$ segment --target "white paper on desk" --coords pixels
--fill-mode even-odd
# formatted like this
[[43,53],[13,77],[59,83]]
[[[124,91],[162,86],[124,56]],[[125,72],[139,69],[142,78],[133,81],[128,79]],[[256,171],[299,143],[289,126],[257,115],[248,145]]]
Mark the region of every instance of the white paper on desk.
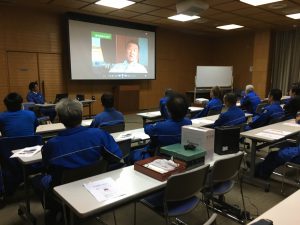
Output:
[[274,140],[280,139],[284,137],[284,135],[274,134],[262,132],[255,134],[255,136],[263,137],[269,139],[276,139]]
[[148,134],[147,136],[147,134],[143,132],[138,132],[140,133],[135,133],[132,137],[133,140],[146,140],[150,138]]
[[21,157],[31,157],[37,153],[41,151],[42,145],[36,145],[38,146],[27,147],[20,150],[14,153],[10,158]]
[[123,133],[116,137],[117,140],[130,139],[130,138],[133,139],[133,135],[130,133]]
[[148,118],[149,117],[152,117],[161,116],[161,114],[158,110],[158,112],[151,112],[147,113]]
[[300,125],[296,123],[287,122],[282,124],[285,125],[295,127],[299,127]]
[[285,136],[290,134],[292,133],[288,131],[284,131],[276,129],[267,129],[262,132],[264,132],[273,134],[284,135]]
[[107,200],[124,195],[125,193],[122,192],[118,187],[115,181],[111,178],[107,178],[100,180],[84,184],[84,186],[99,202]]
[[145,164],[144,163],[144,168],[145,167],[160,173],[166,173],[175,169],[178,165],[172,161],[171,160],[163,159],[157,159],[149,163]]
[[205,124],[209,124],[214,123],[214,121],[206,119],[201,119],[203,118],[199,119],[196,119],[192,121],[193,123],[197,124],[201,123]]

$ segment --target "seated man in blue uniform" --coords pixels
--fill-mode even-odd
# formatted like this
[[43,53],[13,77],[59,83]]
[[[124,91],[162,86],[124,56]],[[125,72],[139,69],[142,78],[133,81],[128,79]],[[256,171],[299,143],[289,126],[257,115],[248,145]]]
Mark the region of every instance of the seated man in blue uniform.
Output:
[[[35,114],[31,111],[26,110],[22,110],[22,104],[23,100],[21,96],[17,93],[10,93],[5,97],[4,101],[7,111],[0,113],[0,130],[3,138],[4,137],[30,136],[35,134],[36,127],[38,126],[38,122]],[[11,154],[10,152],[1,151],[0,148],[0,159],[6,161],[2,166],[1,172],[3,177],[3,183],[5,183],[5,194],[9,195],[13,194],[16,189],[23,180],[22,169],[17,159],[15,158],[9,158]],[[0,195],[3,190],[1,191],[2,186],[0,183]]]
[[23,98],[17,93],[10,93],[5,97],[4,101],[5,107],[6,105],[7,111],[0,114],[0,129],[2,136],[6,137],[25,136],[34,135],[37,125],[38,127],[38,122],[35,114],[31,111],[26,110],[22,110],[22,106]]
[[210,92],[210,97],[211,99],[207,104],[204,109],[194,116],[194,118],[198,118],[205,117],[209,114],[208,113],[210,110],[219,111],[221,112],[223,105],[221,98],[222,94],[220,88],[217,86],[216,86],[212,88]]
[[299,102],[300,96],[300,83],[293,83],[289,91],[290,98],[284,100],[284,110],[285,118],[287,119],[291,119],[296,117],[296,113],[300,110],[300,106]]
[[118,158],[122,158],[122,153],[118,145],[110,134],[97,128],[88,128],[81,126],[83,108],[81,103],[78,100],[64,99],[57,104],[55,108],[57,112],[60,122],[64,124],[66,130],[59,132],[57,136],[51,139],[43,146],[42,153],[42,158],[47,174],[35,179],[35,186],[38,192],[42,190],[50,190],[55,186],[60,184],[63,169],[73,169],[91,165],[101,158],[103,151],[108,151]]
[[227,108],[227,111],[220,114],[219,118],[217,119],[213,125],[213,127],[224,126],[233,126],[240,125],[246,122],[246,118],[244,113],[243,110],[242,110],[236,106],[237,98],[236,94],[232,93],[226,93],[224,97],[224,103]]
[[245,94],[245,96],[241,98],[240,103],[241,103],[241,107],[246,109],[247,112],[252,114],[255,115],[257,106],[261,103],[261,99],[259,97],[254,91],[254,86],[252,85],[247,85],[245,89],[246,96]]
[[97,127],[113,125],[124,123],[124,117],[122,113],[118,111],[113,107],[114,105],[114,98],[112,94],[110,93],[104,93],[101,97],[101,102],[104,108],[104,110],[103,112],[98,114],[93,120],[90,126],[91,127]]
[[[269,153],[266,157],[264,161],[256,165],[255,172],[255,176],[264,179],[268,179],[271,175],[274,170],[278,167],[285,164],[287,162],[291,162],[295,163],[300,164],[300,147],[299,145],[295,147],[284,147],[277,151],[273,151]],[[300,117],[298,116],[297,115],[296,121],[299,125],[300,123]]]
[[252,122],[251,122],[246,126],[245,130],[248,130],[258,128],[269,124],[273,120],[282,118],[284,115],[283,109],[280,105],[280,100],[282,96],[282,93],[280,89],[271,89],[268,96],[268,100],[270,104],[262,109],[262,113],[254,117],[253,116]]
[[170,97],[174,94],[174,91],[172,89],[168,89],[165,91],[165,95],[164,97],[160,99],[160,110],[161,114],[164,119],[168,119],[170,118],[167,108],[167,102]]
[[[29,87],[29,92],[27,95],[27,101],[29,102],[33,102],[36,104],[44,104],[45,102],[44,96],[42,94],[39,89],[39,86],[37,82],[30,82]],[[49,116],[50,120],[53,122],[55,118],[56,114],[54,107],[52,108],[41,108],[40,111],[43,115],[48,116]]]
[[157,148],[161,146],[172,145],[170,144],[180,143],[181,139],[181,127],[186,125],[190,125],[192,124],[191,120],[185,117],[188,111],[188,104],[186,99],[184,95],[178,94],[173,94],[167,102],[167,108],[170,115],[170,119],[158,122],[153,124],[145,125],[144,129],[145,133],[149,135],[151,139],[150,143],[143,149],[139,149],[132,152],[130,156],[130,161],[133,163],[138,160],[150,157]]

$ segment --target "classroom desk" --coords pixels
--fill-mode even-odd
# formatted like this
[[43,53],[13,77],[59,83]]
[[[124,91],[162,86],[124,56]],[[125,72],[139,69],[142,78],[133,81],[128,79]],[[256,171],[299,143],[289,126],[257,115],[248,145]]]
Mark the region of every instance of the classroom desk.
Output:
[[[54,124],[49,124],[39,125],[36,130],[36,133],[42,135],[42,136],[48,138],[46,137],[51,137],[57,134],[58,132],[66,129],[64,125],[61,123],[52,123]],[[88,119],[86,120],[82,120],[82,121],[81,125],[87,127],[92,123],[92,119]]]
[[[86,100],[79,101],[82,103],[83,107],[88,107],[89,109],[89,118],[90,118],[92,114],[92,110],[91,107],[92,103],[96,101],[97,100],[88,99],[84,99]],[[47,108],[54,107],[57,105],[53,103],[46,103],[42,104],[36,104],[34,105],[40,108]]]
[[261,219],[267,219],[272,220],[274,225],[299,225],[300,223],[300,216],[298,215],[299,211],[299,210],[300,189],[294,193],[261,215],[251,222],[248,224],[252,224],[257,221]]
[[[137,115],[141,117],[142,117],[143,121],[143,127],[146,124],[147,120],[153,121],[159,119],[163,118],[162,117],[160,111],[150,111],[152,112],[139,113],[135,114]],[[189,110],[191,113],[195,113],[200,111],[204,109],[201,107],[189,107]]]
[[[166,185],[166,181],[162,182],[143,174],[134,170],[133,166],[123,168],[91,177],[66,184],[54,187],[54,192],[70,209],[71,220],[71,224],[73,224],[73,219],[74,213],[81,218],[85,218],[93,215],[100,214],[136,200],[141,198],[155,191],[162,189]],[[102,202],[98,202],[87,190],[82,184],[86,183],[99,180],[110,177],[117,183],[117,185],[124,191],[125,195]],[[232,155],[221,156],[217,155],[210,163],[211,167],[217,159],[225,158]]]
[[[215,115],[204,117],[194,119],[190,120],[192,121],[192,126],[197,127],[208,126],[206,127],[212,126],[217,119],[218,119],[219,115],[220,114],[216,115]],[[245,117],[247,118],[252,117],[252,114],[248,113],[245,113]]]
[[150,136],[146,134],[145,135],[144,128],[139,128],[137,129],[136,129],[125,131],[120,132],[112,133],[111,134],[116,142],[122,141],[122,140],[126,139],[131,138],[131,142],[133,143],[140,142],[145,142],[145,141],[150,139]]
[[[249,183],[254,183],[265,188],[265,191],[269,191],[270,184],[266,181],[254,177],[255,169],[256,151],[263,147],[276,143],[285,139],[290,136],[294,135],[300,132],[300,125],[296,124],[294,119],[289,120],[273,124],[241,133],[241,136],[249,139],[252,141],[251,150],[250,173],[245,177],[245,181],[249,181]],[[262,142],[263,144],[258,145],[259,142]]]

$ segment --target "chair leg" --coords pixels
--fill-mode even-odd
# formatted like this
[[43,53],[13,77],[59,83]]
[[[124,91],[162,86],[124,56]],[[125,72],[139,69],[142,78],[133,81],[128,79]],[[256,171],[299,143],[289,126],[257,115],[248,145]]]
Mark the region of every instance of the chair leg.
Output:
[[136,225],[136,204],[138,203],[134,202],[134,225]]
[[247,214],[245,204],[243,192],[242,181],[242,177],[240,180],[240,188],[242,200],[244,215],[246,221],[247,219]]
[[117,225],[116,214],[115,215],[115,210],[113,210],[114,224]]
[[66,206],[63,202],[62,204],[63,210],[64,224],[67,225],[68,225],[67,213]]

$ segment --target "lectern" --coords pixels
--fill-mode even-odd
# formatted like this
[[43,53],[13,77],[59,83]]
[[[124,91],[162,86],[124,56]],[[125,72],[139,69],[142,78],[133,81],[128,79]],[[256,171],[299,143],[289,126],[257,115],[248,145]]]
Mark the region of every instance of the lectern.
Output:
[[115,104],[116,109],[124,113],[134,113],[138,111],[139,109],[139,89],[140,89],[139,85],[121,85],[114,88],[114,92]]

